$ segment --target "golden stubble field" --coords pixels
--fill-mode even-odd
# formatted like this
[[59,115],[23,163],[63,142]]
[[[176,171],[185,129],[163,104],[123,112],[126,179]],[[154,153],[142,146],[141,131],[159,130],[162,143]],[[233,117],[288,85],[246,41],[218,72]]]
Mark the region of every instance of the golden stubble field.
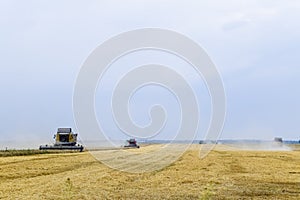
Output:
[[[47,154],[24,156],[0,157],[0,199],[51,199],[55,200],[64,199],[300,199],[300,151],[244,151],[219,145],[206,157],[200,161],[198,157],[198,148],[196,144],[184,154],[178,161],[163,169],[155,172],[137,174],[127,173],[112,169],[98,162],[89,152],[58,154]],[[142,147],[133,151],[143,151]]]

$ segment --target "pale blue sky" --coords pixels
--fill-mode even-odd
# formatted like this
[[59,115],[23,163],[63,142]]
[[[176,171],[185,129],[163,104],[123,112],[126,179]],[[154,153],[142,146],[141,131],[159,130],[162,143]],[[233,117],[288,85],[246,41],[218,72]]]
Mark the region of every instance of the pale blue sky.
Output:
[[300,2],[296,0],[268,0],[264,1],[256,0],[241,1],[237,0],[221,1],[175,1],[171,0],[129,1],[27,1],[0,0],[0,90],[1,94],[0,105],[0,140],[23,141],[29,141],[33,139],[51,141],[52,133],[60,126],[75,127],[72,111],[72,96],[74,84],[81,65],[94,48],[112,36],[128,30],[147,27],[154,27],[170,29],[186,35],[198,43],[205,49],[217,66],[224,81],[227,99],[227,119],[221,138],[244,139],[248,138],[263,139],[271,139],[277,135],[287,139],[300,139],[300,96],[298,88],[300,84]]

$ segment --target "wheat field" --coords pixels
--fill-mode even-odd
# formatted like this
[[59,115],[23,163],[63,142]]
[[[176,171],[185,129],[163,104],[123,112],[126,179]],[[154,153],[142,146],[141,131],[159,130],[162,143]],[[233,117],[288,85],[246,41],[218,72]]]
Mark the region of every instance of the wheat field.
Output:
[[[0,157],[0,199],[100,199],[300,199],[300,151],[261,151],[241,150],[223,145],[219,145],[203,159],[199,159],[199,145],[193,145],[187,152],[174,163],[167,167],[160,170],[148,173],[128,173],[112,169],[96,160],[89,152],[75,153],[44,154],[21,156]],[[156,148],[150,146],[130,151],[143,151],[148,148]]]

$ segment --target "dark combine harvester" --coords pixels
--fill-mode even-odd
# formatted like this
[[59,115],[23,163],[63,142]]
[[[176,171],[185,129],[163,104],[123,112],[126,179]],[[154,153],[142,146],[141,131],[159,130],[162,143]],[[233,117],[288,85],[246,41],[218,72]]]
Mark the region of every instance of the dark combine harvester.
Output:
[[56,134],[54,136],[55,141],[54,145],[42,145],[38,148],[41,150],[76,150],[83,151],[84,147],[82,145],[78,144],[77,143],[77,136],[78,134],[73,133],[71,128],[58,128],[58,130]]
[[123,147],[128,148],[140,148],[139,144],[138,146],[136,140],[134,139],[130,139],[126,141],[129,143]]

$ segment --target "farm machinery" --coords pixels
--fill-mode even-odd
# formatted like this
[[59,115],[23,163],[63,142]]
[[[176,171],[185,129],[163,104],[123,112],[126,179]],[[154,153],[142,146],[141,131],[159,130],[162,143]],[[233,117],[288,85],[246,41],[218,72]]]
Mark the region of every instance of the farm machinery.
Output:
[[141,148],[139,147],[141,146],[137,145],[137,141],[134,139],[129,139],[128,141],[127,139],[127,144],[123,147],[128,148]]
[[54,136],[55,142],[53,145],[42,145],[38,148],[41,150],[78,150],[81,152],[83,151],[84,147],[81,145],[77,143],[77,138],[78,134],[77,133],[73,133],[71,128],[58,128],[57,132]]

